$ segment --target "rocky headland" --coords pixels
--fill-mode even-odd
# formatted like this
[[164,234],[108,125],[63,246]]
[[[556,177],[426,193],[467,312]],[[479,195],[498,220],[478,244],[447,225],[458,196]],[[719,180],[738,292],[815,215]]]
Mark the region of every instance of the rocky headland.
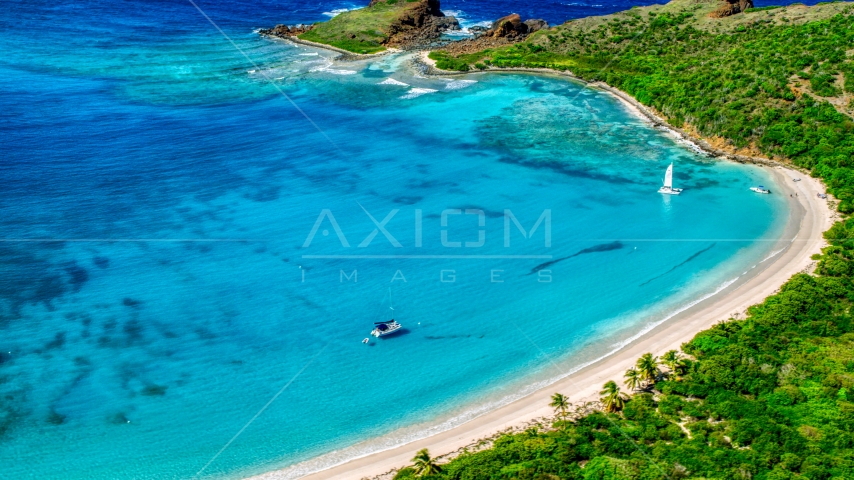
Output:
[[278,25],[272,28],[260,30],[260,34],[285,38],[298,38],[302,40],[328,45],[357,54],[374,53],[390,48],[409,50],[428,47],[436,42],[444,31],[459,30],[459,22],[452,16],[447,16],[441,11],[439,0],[371,0],[367,7],[342,13],[326,22],[322,22],[311,25]]

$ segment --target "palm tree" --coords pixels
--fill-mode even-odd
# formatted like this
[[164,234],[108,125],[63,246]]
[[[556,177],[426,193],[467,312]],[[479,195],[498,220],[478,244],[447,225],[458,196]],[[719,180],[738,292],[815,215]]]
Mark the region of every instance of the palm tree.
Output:
[[661,358],[662,363],[668,367],[671,372],[675,373],[679,361],[681,356],[677,350],[670,350],[664,354]]
[[644,353],[638,360],[636,365],[643,378],[650,383],[654,383],[659,373],[658,364],[658,358],[649,353]]
[[631,368],[626,371],[625,376],[626,380],[625,384],[632,390],[636,390],[643,384],[643,379],[641,373],[636,368]]
[[433,474],[437,474],[441,472],[441,467],[436,464],[434,459],[430,457],[428,450],[426,448],[418,451],[414,458],[412,460],[414,463],[414,473],[418,476],[424,476]]
[[679,359],[674,366],[674,371],[678,377],[679,376],[684,375],[688,370],[690,363],[687,359]]
[[600,393],[601,397],[600,400],[605,407],[606,412],[617,412],[623,409],[626,400],[624,395],[620,390],[618,385],[612,380],[604,384],[604,389]]
[[556,413],[559,413],[561,418],[564,422],[564,429],[566,420],[567,410],[572,404],[569,402],[567,397],[559,393],[554,393],[551,398],[551,403],[548,405],[554,408]]

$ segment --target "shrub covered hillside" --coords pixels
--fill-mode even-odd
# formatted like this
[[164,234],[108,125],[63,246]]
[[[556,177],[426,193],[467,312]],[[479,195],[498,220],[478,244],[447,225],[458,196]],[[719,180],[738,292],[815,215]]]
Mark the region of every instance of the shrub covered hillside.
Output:
[[777,294],[750,308],[746,319],[727,321],[701,333],[683,347],[683,353],[667,352],[659,359],[647,353],[626,373],[625,386],[640,390],[626,399],[610,381],[602,392],[602,411],[573,416],[566,413],[574,410],[559,393],[552,398],[558,420],[548,432],[531,429],[523,433],[501,436],[489,450],[463,454],[445,465],[434,461],[425,450],[414,458],[415,465],[398,473],[396,479],[418,478],[467,480],[632,479],[732,479],[781,480],[785,479],[840,480],[854,478],[854,322],[851,314],[854,286],[854,218],[836,224],[826,235],[831,244],[821,256],[816,276],[798,273]]
[[825,180],[829,191],[841,200],[839,208],[844,214],[854,212],[854,79],[854,6],[850,3],[758,9],[720,19],[709,18],[708,13],[715,4],[702,1],[673,0],[669,5],[634,9],[614,15],[577,20],[532,35],[526,41],[508,47],[458,55],[440,51],[430,53],[439,68],[458,70],[515,67],[543,67],[566,71],[589,81],[602,81],[629,94],[677,126],[746,153],[762,154],[804,167]]
[[306,32],[298,35],[300,39],[326,44],[352,52],[363,54],[377,53],[389,47],[403,47],[425,43],[439,36],[440,32],[458,25],[454,17],[445,17],[441,11],[439,0],[372,0],[366,7],[344,12],[325,22],[316,23]]
[[384,44],[388,38],[387,29],[397,19],[403,9],[409,6],[411,2],[393,1],[380,2],[371,7],[344,12],[325,22],[319,23],[311,30],[301,35],[300,38],[333,46],[358,53],[373,53],[385,50]]

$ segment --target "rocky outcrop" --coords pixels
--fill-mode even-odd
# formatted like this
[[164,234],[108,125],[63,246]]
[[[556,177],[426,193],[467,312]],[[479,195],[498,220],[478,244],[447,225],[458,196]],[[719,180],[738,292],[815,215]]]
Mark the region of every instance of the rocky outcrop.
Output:
[[272,28],[266,29],[260,29],[259,33],[263,35],[267,35],[279,37],[287,37],[296,36],[309,31],[313,28],[313,25],[297,25],[291,26],[280,24]]
[[417,48],[429,45],[433,41],[439,38],[444,30],[459,30],[459,23],[454,17],[446,16],[440,10],[440,4],[438,0],[427,0],[420,3],[413,8],[408,9],[397,18],[388,28],[388,39],[384,45],[405,49],[410,48]]
[[724,0],[718,8],[709,14],[709,17],[714,18],[722,18],[743,12],[747,9],[753,7],[754,5],[752,0]]
[[493,22],[490,35],[494,37],[509,37],[509,38],[526,35],[528,32],[528,28],[526,24],[522,22],[520,15],[516,14],[512,14],[499,19]]
[[547,29],[551,26],[544,20],[540,19],[530,19],[523,22],[528,28],[528,34],[533,33],[540,30]]
[[523,22],[519,14],[512,14],[501,18],[492,23],[491,28],[486,31],[483,35],[495,38],[505,38],[511,40],[519,40],[523,39],[529,34],[539,30],[549,28],[548,23],[541,19],[530,19]]

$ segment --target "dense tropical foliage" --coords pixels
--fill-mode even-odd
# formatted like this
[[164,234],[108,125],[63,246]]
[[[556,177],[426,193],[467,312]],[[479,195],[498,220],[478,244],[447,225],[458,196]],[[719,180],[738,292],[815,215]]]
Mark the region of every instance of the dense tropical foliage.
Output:
[[[636,8],[598,21],[578,20],[532,35],[527,41],[506,47],[456,56],[440,51],[430,53],[439,68],[458,70],[513,67],[548,68],[569,72],[588,81],[601,81],[627,92],[640,102],[660,112],[670,123],[709,138],[719,137],[731,147],[790,161],[824,179],[830,191],[840,200],[839,211],[854,213],[854,124],[850,115],[854,114],[854,7],[844,4],[754,11],[714,21],[707,18],[702,2],[681,2],[649,9]],[[824,12],[826,19],[813,12]]]
[[[854,478],[854,321],[851,310],[854,299],[854,218],[843,219],[825,234],[829,244],[817,259],[815,274],[797,273],[774,295],[749,309],[746,319],[725,321],[701,333],[677,351],[644,354],[625,375],[624,384],[634,394],[626,398],[614,380],[604,385],[598,410],[565,415],[573,409],[564,395],[554,395],[551,405],[559,416],[552,427],[499,436],[488,449],[463,453],[442,466],[442,472],[420,478],[467,480],[508,479],[670,479],[693,478],[778,480],[789,479],[838,480]],[[850,118],[854,88],[854,17],[847,13],[798,24],[744,21],[751,15],[768,15],[785,9],[755,9],[744,14],[738,25],[724,33],[692,21],[693,12],[629,13],[582,28],[568,24],[511,47],[458,56],[433,52],[441,67],[461,70],[494,66],[548,67],[566,70],[589,80],[602,80],[625,91],[675,122],[708,137],[720,136],[736,147],[748,147],[813,170],[841,200],[840,211],[854,212],[854,124]],[[403,480],[417,475],[407,468],[396,476]]]

